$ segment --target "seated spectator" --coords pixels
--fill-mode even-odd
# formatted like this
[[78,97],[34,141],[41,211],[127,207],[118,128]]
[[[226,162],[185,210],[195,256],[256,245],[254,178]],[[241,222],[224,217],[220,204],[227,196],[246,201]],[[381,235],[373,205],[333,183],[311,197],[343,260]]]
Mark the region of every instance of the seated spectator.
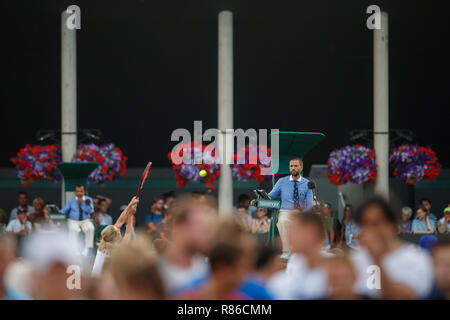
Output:
[[93,196],[94,212],[99,212],[100,206],[101,199],[106,201],[107,208],[106,212],[109,209],[112,203],[112,201],[110,198],[100,195],[96,195],[94,198]]
[[25,211],[19,211],[21,210],[17,211],[17,218],[10,221],[7,226],[6,229],[7,234],[16,235],[27,235],[31,234],[32,230],[32,224],[28,221],[27,220],[27,216]]
[[163,198],[161,197],[157,197],[152,201],[150,209],[150,213],[149,213],[146,218],[147,232],[153,237],[151,238],[156,238],[157,234],[157,225],[162,221],[163,217],[162,213],[164,202]]
[[98,202],[98,212],[94,212],[95,217],[95,221],[96,225],[104,225],[102,226],[112,225],[113,223],[112,217],[108,214],[108,205],[106,200],[104,199],[99,199]]
[[235,216],[235,218],[236,222],[240,224],[246,233],[247,232],[251,232],[252,220],[251,214],[250,216],[248,212],[248,211],[244,206],[240,205],[241,206],[238,206]]
[[35,211],[27,218],[32,223],[33,227],[36,232],[42,232],[53,231],[57,229],[57,227],[54,223],[50,218],[48,209],[44,206],[44,202],[42,198],[35,198],[33,201],[33,206]]
[[347,246],[352,249],[359,249],[359,244],[358,240],[359,238],[360,228],[354,220],[351,206],[347,204],[344,210],[344,217],[342,221],[343,230],[340,241],[342,244],[343,240]]
[[[420,248],[404,243],[397,237],[398,231],[398,221],[394,212],[383,198],[373,198],[365,202],[358,210],[355,215],[355,219],[361,228],[360,239],[360,249],[352,252],[352,258],[357,274],[357,279],[356,287],[357,293],[373,298],[394,299],[415,299],[428,295],[432,287],[433,277],[433,270],[431,257]],[[370,272],[370,268],[374,265],[378,267]]]
[[163,208],[164,210],[168,210],[175,202],[176,198],[175,193],[174,191],[170,191],[163,194],[162,195],[164,202]]
[[163,213],[163,218],[161,222],[157,225],[157,230],[158,238],[160,238],[167,241],[170,241],[171,237],[172,227],[172,215],[170,210],[164,210]]
[[437,216],[433,213],[431,211],[431,206],[432,208],[431,201],[431,200],[427,198],[423,198],[420,203],[423,206],[427,209],[429,218],[431,223],[432,224],[434,229],[436,229],[437,220]]
[[330,203],[326,202],[322,205],[320,213],[322,217],[324,223],[325,229],[325,237],[324,248],[325,250],[329,250],[334,244],[335,240],[335,220],[333,216],[332,207]]
[[417,210],[417,214],[415,219],[413,220],[412,225],[412,233],[415,234],[432,234],[436,231],[435,230],[432,224],[428,215],[428,209],[424,206],[421,205]]
[[446,207],[444,210],[444,216],[439,220],[438,224],[437,229],[440,234],[449,234],[450,232],[450,207]]
[[15,219],[17,219],[17,213],[19,210],[25,212],[27,216],[31,214],[34,210],[33,211],[33,207],[28,205],[28,196],[27,192],[23,191],[19,191],[17,195],[17,197],[18,207],[17,207],[13,209],[12,210],[10,214],[9,221],[11,221]]
[[44,200],[40,197],[36,197],[32,202],[33,207],[33,211],[32,213],[28,215],[28,220],[33,223],[36,216],[41,216],[43,213],[43,211],[45,204]]
[[434,276],[435,286],[433,291],[428,297],[428,299],[450,300],[450,242],[448,238],[439,241],[433,248],[432,253],[432,257],[434,264]]
[[411,208],[409,207],[403,207],[402,210],[401,215],[401,219],[398,226],[398,233],[401,234],[410,234],[412,231],[412,226],[411,217],[413,212]]
[[338,220],[340,219],[336,219],[337,225],[336,223],[335,233],[336,243],[336,247],[341,248],[344,246],[345,232],[345,227],[343,223],[345,217],[349,215],[352,216],[353,214],[352,206],[350,204],[346,204],[344,207],[343,212],[343,217],[341,221]]
[[239,207],[242,207],[246,209],[249,216],[252,217],[255,212],[257,208],[254,206],[252,206],[250,205],[251,201],[250,197],[246,194],[240,194],[238,197],[237,205],[234,207],[235,213]]
[[252,219],[251,226],[251,233],[256,234],[261,234],[265,235],[269,232],[271,220],[267,215],[267,210],[264,208],[258,208],[256,212],[256,217]]

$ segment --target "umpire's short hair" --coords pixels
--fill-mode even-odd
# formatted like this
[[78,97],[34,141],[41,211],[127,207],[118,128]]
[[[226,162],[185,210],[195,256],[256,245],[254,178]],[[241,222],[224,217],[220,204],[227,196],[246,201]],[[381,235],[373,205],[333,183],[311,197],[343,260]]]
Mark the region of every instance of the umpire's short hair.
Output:
[[357,210],[355,215],[355,219],[358,224],[361,224],[364,215],[367,209],[371,207],[378,207],[383,214],[384,218],[393,224],[397,224],[398,218],[394,211],[389,204],[383,197],[376,196],[369,199],[359,206]]
[[296,156],[292,157],[289,161],[299,161],[301,165],[303,165],[303,161],[300,157]]

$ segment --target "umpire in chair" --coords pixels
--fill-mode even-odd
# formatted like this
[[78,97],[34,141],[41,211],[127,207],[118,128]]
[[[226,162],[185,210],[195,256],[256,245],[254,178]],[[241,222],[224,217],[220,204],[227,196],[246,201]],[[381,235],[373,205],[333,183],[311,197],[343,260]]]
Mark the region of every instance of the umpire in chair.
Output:
[[93,249],[95,229],[90,215],[94,212],[93,199],[86,195],[86,190],[84,185],[80,184],[75,187],[75,197],[68,200],[61,212],[67,216],[67,224],[70,237],[74,240],[78,239],[78,235],[81,230],[84,234],[85,245],[82,253],[85,257],[89,255],[89,250]]
[[269,194],[271,199],[278,197],[281,197],[281,206],[276,227],[278,228],[282,244],[282,249],[283,253],[281,257],[283,259],[288,259],[290,255],[290,252],[288,240],[290,217],[294,210],[301,211],[306,211],[311,209],[313,205],[313,191],[307,187],[309,180],[301,176],[301,172],[303,171],[303,160],[299,157],[292,157],[289,162],[289,169],[290,175],[279,179]]

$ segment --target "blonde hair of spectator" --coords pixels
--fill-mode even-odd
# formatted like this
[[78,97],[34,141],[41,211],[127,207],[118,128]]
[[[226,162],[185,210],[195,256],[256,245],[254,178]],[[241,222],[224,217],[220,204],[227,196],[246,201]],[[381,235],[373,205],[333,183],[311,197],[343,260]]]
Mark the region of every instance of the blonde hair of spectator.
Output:
[[166,299],[166,289],[160,274],[155,254],[151,247],[150,243],[143,238],[137,236],[136,241],[130,242],[122,242],[116,245],[111,251],[111,255],[105,267],[105,271],[110,273],[119,291],[124,290],[130,290],[142,292],[150,296],[155,299]]
[[44,204],[44,200],[40,197],[36,197],[32,202],[33,207],[34,206],[38,203],[40,203],[40,204],[43,208]]

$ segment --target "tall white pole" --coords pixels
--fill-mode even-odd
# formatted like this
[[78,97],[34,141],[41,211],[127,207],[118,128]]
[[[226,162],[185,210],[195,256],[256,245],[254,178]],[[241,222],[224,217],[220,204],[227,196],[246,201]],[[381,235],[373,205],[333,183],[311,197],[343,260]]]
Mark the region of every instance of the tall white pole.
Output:
[[[70,162],[77,148],[77,83],[76,60],[76,28],[69,29],[67,25],[67,20],[70,15],[64,10],[61,17],[61,125],[62,123],[61,132],[62,162]],[[71,196],[64,193],[64,181],[62,187],[62,204],[64,204],[66,197]]]
[[374,44],[373,48],[374,62],[373,68],[374,77],[373,81],[374,89],[374,147],[376,156],[377,172],[377,178],[375,184],[375,193],[389,199],[389,163],[388,159],[389,153],[389,83],[388,30],[388,14],[385,12],[380,12],[381,29],[374,29]]
[[233,138],[232,132],[233,126],[233,14],[229,11],[223,11],[219,13],[218,26],[218,128],[221,133],[221,138],[219,141],[219,153],[222,160],[221,171],[219,182],[219,197],[218,201],[220,214],[225,215],[232,214],[233,190],[233,185],[231,167],[227,164],[231,163],[233,154],[229,151],[232,150]]

